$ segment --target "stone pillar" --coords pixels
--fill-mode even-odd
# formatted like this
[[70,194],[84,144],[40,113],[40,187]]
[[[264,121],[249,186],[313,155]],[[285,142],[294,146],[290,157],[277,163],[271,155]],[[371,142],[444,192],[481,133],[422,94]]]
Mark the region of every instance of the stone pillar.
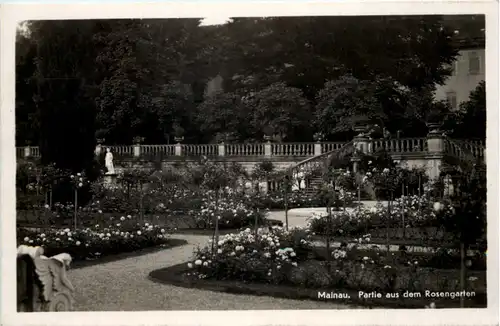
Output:
[[356,173],[359,171],[359,163],[361,160],[358,153],[363,153],[365,154],[369,152],[369,149],[370,139],[362,133],[361,133],[356,136],[353,138],[354,153],[351,159],[351,161],[353,164],[353,172]]
[[314,156],[317,156],[322,154],[322,146],[321,141],[320,143],[319,141],[314,144]]
[[138,136],[133,139],[134,145],[134,157],[139,157],[141,154],[141,146],[140,146],[144,141],[144,137],[142,137]]
[[226,143],[222,142],[218,144],[218,155],[221,156],[225,156],[225,144]]
[[134,144],[134,157],[139,157],[141,153],[141,145],[139,144]]
[[356,173],[359,171],[359,163],[361,160],[358,155],[354,154],[352,158],[351,157],[351,162],[353,162],[353,172]]
[[31,147],[32,146],[28,145],[24,147],[24,157],[27,158],[31,156]]
[[428,154],[426,158],[428,162],[428,171],[430,179],[435,179],[439,176],[441,169],[442,162],[444,155],[444,137],[442,132],[440,128],[443,125],[439,123],[427,123],[429,130],[427,137]]
[[264,155],[267,156],[271,156],[272,154],[272,145],[270,140],[268,140],[264,145]]
[[354,140],[354,149],[358,151],[365,154],[369,153],[369,151],[370,139],[366,136],[364,134],[360,134],[360,135],[354,137],[353,142]]
[[98,157],[101,155],[104,142],[105,142],[105,138],[96,138],[95,156]]
[[175,156],[182,156],[182,144],[178,143],[176,144],[175,145]]
[[178,136],[174,137],[174,139],[176,141],[175,148],[175,155],[178,156],[182,156],[182,146],[181,142],[184,140],[184,136]]
[[102,151],[102,145],[99,143],[98,143],[95,148],[95,156],[98,157],[101,155]]

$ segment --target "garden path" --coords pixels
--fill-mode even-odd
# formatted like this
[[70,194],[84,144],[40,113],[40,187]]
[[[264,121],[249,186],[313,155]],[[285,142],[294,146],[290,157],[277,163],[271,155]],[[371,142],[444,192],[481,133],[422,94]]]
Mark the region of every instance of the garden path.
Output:
[[239,310],[262,309],[340,309],[353,308],[349,306],[327,302],[302,301],[259,296],[239,295],[184,288],[156,283],[148,279],[149,273],[154,270],[188,261],[192,257],[193,249],[198,245],[204,245],[209,238],[208,236],[176,234],[171,237],[187,240],[189,244],[156,252],[112,262],[70,270],[69,275],[76,289],[75,297],[76,301],[75,307],[76,311],[133,311],[156,310]]

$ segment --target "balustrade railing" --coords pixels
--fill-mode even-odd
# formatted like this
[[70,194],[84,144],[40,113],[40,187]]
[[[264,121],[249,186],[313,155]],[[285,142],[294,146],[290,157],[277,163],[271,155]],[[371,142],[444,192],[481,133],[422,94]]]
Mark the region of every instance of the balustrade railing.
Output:
[[167,156],[171,156],[175,155],[175,145],[141,145],[141,154],[151,155],[160,156],[158,155]]
[[380,139],[371,141],[371,151],[376,152],[380,150],[386,151],[390,153],[401,153],[422,152],[427,151],[427,138],[399,138],[397,139]]
[[101,146],[104,148],[109,148],[110,150],[113,154],[117,154],[119,156],[133,156],[134,154],[134,146],[120,145],[116,146]]
[[325,143],[321,143],[321,151],[322,153],[329,152],[340,149],[340,148],[344,146],[347,142],[323,142]]
[[183,155],[188,156],[217,156],[218,154],[218,145],[216,144],[185,144],[187,145],[182,145],[182,147]]
[[40,150],[38,146],[31,146],[27,147],[16,147],[16,157],[20,158],[21,157],[28,157],[39,158],[40,156]]
[[451,139],[447,137],[444,141],[444,152],[449,155],[456,157],[460,159],[485,159],[485,151],[484,153],[485,148],[480,142],[476,143],[467,141]]
[[271,146],[271,154],[275,156],[314,156],[314,143],[272,143]]
[[[209,157],[220,156],[240,157],[251,156],[296,157],[323,157],[329,153],[339,150],[352,143],[352,142],[298,143],[258,143],[236,144],[182,144],[160,145],[101,145],[99,150],[102,154],[107,147],[118,157],[162,156],[205,156]],[[368,151],[373,153],[383,149],[391,154],[424,153],[428,151],[428,142],[426,138],[403,138],[399,139],[383,139],[371,140],[364,146]],[[484,142],[479,140],[458,140],[443,138],[443,149],[445,153],[465,158],[465,151],[476,158],[484,158],[485,154]],[[35,146],[28,147],[16,147],[16,157],[40,157],[39,147]]]
[[306,183],[310,183],[310,179],[316,174],[325,168],[325,163],[327,163],[329,159],[332,159],[332,155],[335,155],[340,158],[354,151],[353,142],[352,140],[339,148],[304,160],[288,168],[281,172],[272,180],[268,180],[268,189],[272,191],[280,189],[283,182],[283,178],[288,175],[292,180],[294,176],[301,174],[307,179]]
[[265,155],[265,151],[264,144],[262,143],[254,143],[252,144],[226,144],[224,145],[225,151],[225,155],[228,156],[258,156]]
[[485,149],[484,142],[480,141],[470,141],[458,140],[452,139],[445,143],[450,143],[450,141],[454,143],[458,146],[463,148],[470,152],[475,158],[479,158],[484,157],[484,153]]

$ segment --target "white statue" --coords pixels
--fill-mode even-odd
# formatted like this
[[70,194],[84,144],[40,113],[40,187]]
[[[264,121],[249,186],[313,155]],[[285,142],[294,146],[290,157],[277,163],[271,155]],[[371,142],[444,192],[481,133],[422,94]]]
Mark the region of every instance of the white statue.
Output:
[[106,175],[107,174],[115,174],[115,171],[113,163],[113,155],[110,150],[110,148],[107,148],[106,150],[107,152],[105,158],[105,166],[107,169]]

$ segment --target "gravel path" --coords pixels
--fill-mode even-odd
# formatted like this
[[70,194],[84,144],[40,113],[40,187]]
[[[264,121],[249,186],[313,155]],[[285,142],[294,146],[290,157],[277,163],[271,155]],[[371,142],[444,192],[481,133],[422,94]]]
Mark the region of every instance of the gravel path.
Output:
[[338,309],[353,308],[345,305],[328,302],[302,301],[259,296],[239,295],[184,288],[155,283],[148,279],[148,274],[153,270],[181,263],[188,260],[192,257],[193,249],[198,245],[203,245],[208,240],[208,236],[182,235],[175,235],[171,237],[187,240],[189,244],[183,246],[103,264],[96,265],[69,271],[69,276],[76,289],[75,300],[76,298],[75,311],[128,311],[161,310],[239,310],[262,309]]

